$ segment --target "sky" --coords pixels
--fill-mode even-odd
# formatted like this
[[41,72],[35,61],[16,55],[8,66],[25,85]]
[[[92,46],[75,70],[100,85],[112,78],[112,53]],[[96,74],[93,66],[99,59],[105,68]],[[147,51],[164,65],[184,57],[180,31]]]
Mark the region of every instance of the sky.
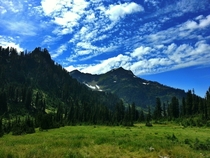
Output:
[[69,71],[76,69],[86,73],[99,74],[104,73],[114,68],[122,67],[133,72],[137,76],[146,79],[159,82],[166,85],[176,88],[184,89],[185,91],[194,89],[196,94],[204,97],[210,85],[210,0],[0,0],[0,45],[4,47],[14,47],[19,51],[31,51],[36,47],[47,48],[51,55],[52,59]]

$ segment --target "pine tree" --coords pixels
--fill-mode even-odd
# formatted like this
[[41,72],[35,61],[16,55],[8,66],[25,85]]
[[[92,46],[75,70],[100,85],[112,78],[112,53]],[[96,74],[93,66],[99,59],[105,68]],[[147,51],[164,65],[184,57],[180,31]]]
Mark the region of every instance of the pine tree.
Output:
[[35,101],[35,106],[38,110],[40,108],[39,105],[39,93],[37,91]]
[[145,118],[143,110],[141,110],[139,116],[139,120],[140,122],[144,122],[145,120]]
[[149,122],[152,120],[151,109],[149,105],[148,107],[148,112],[147,116],[146,121]]
[[1,92],[0,95],[0,116],[5,114],[8,110],[7,103],[7,97],[5,92]]
[[160,98],[156,98],[156,104],[153,116],[154,116],[154,119],[158,120],[162,118],[162,111]]
[[184,96],[182,99],[182,105],[180,110],[181,110],[180,114],[181,112],[181,116],[185,116],[186,114],[186,102]]
[[121,101],[116,104],[114,112],[115,120],[116,123],[120,123],[121,124],[124,118],[125,114],[125,108],[122,101]]
[[191,111],[192,109],[192,114],[196,114],[198,111],[198,98],[195,94],[194,88],[192,91],[192,107]]
[[30,110],[32,101],[32,90],[33,89],[29,88],[28,87],[26,95],[25,106],[27,110]]
[[187,93],[186,104],[186,115],[188,115],[188,116],[192,114],[192,113],[193,99],[191,90],[190,89]]
[[179,102],[177,98],[176,97],[172,97],[171,104],[170,105],[171,117],[174,118],[178,118],[179,116]]
[[206,98],[205,96],[206,104],[206,118],[209,119],[210,115],[210,86],[208,90],[206,93]]
[[0,118],[0,136],[1,138],[4,134],[2,122],[2,118]]
[[166,104],[164,102],[163,105],[163,117],[166,118],[167,116],[166,108]]
[[131,119],[132,121],[136,121],[138,116],[138,111],[136,109],[135,103],[132,103],[131,108]]

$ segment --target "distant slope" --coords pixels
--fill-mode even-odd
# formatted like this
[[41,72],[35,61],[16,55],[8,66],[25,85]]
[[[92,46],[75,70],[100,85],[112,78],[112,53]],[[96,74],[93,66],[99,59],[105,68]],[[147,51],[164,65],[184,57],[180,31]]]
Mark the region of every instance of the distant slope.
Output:
[[[88,88],[84,85],[80,83],[75,79],[72,78],[66,70],[52,60],[48,51],[39,47],[34,49],[32,52],[28,53],[21,52],[19,53],[13,48],[4,48],[0,46],[0,91],[6,95],[6,100],[9,112],[14,112],[19,114],[23,114],[26,112],[32,112],[39,108],[35,106],[41,101],[46,102],[46,108],[50,109],[54,109],[61,105],[66,107],[73,106],[77,106],[83,104],[88,105],[86,106],[103,105],[108,107],[111,109],[116,103],[120,101],[118,97],[110,93],[101,92],[93,91]],[[38,94],[40,100],[36,99]],[[26,106],[26,99],[28,100],[27,107]]]
[[126,70],[121,67],[117,69],[114,69],[104,74],[98,75],[94,75],[86,73],[83,73],[77,70],[70,72],[70,75],[74,78],[75,78],[80,82],[95,90],[102,91],[110,92],[115,94],[124,100],[125,102],[130,103],[134,102],[136,105],[144,108],[148,105],[154,106],[155,104],[155,98],[157,97],[161,98],[161,100],[165,102],[170,101],[173,96],[175,96],[180,99],[186,95],[185,91],[183,90],[177,89],[160,84],[161,83],[145,80],[136,76],[130,71]]

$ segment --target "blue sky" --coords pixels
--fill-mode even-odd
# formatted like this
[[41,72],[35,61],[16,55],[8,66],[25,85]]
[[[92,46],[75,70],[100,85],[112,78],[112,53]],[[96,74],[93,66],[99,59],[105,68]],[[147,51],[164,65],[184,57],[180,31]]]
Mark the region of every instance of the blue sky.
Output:
[[77,69],[83,72],[98,74],[104,73],[114,68],[121,67],[133,71],[135,75],[150,80],[156,81],[169,86],[186,90],[194,88],[196,94],[204,97],[207,90],[210,84],[210,0],[125,0],[0,0],[0,45],[5,47],[9,46],[16,47],[19,51],[26,50],[31,51],[36,47],[40,47],[48,49],[53,59],[64,67],[69,71]]

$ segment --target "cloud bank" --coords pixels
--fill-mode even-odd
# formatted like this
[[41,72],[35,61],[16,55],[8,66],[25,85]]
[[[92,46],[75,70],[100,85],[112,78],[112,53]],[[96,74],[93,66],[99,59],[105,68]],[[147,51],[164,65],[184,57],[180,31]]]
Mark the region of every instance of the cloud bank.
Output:
[[210,49],[210,12],[209,14],[210,5],[208,0],[196,1],[198,0],[173,0],[169,2],[158,0],[146,0],[142,1],[122,0],[118,1],[86,0],[9,0],[0,0],[0,13],[1,17],[0,21],[2,25],[0,27],[0,45],[16,47],[19,50],[29,49],[30,50],[37,46],[46,47],[55,61],[63,64],[67,70],[78,69],[82,71],[97,74],[103,73],[111,69],[122,66],[126,69],[132,70],[136,75],[151,74],[197,65],[209,66],[210,57],[209,53]]

